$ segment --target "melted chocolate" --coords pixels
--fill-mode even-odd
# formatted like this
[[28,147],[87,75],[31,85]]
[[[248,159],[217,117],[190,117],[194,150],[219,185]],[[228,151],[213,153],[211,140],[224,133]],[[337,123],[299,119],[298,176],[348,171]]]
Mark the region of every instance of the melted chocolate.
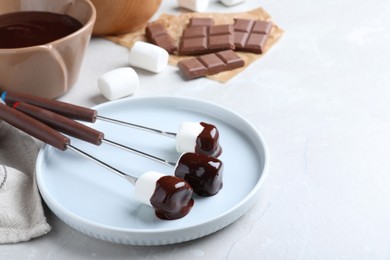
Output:
[[205,154],[209,156],[217,157],[221,155],[222,151],[222,149],[220,145],[219,144],[219,132],[217,128],[213,125],[202,122],[200,124],[204,127],[203,131],[200,133],[196,140],[195,152],[199,154]]
[[189,153],[184,153],[180,158],[177,164],[175,171],[175,176],[183,179],[189,183],[192,187],[194,191],[197,195],[204,196],[211,196],[216,194],[221,189],[223,185],[222,181],[223,177],[223,163],[219,159],[205,155],[201,154]]
[[54,41],[70,34],[76,31],[82,27],[82,24],[74,18],[68,15],[59,14],[47,12],[33,11],[28,11],[24,12],[17,12],[0,15],[0,48],[20,48],[45,44]]
[[190,185],[182,179],[176,177],[170,176],[163,176],[157,181],[155,190],[150,200],[151,203],[155,210],[156,216],[161,219],[168,220],[172,220],[181,218],[187,215],[191,209],[195,201],[192,198],[193,191]]

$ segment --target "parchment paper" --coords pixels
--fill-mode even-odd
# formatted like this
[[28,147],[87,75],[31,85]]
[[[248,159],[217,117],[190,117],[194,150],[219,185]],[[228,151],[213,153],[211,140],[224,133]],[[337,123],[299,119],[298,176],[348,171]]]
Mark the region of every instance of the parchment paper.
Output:
[[[235,18],[241,18],[268,21],[273,22],[273,27],[265,46],[263,54],[257,54],[242,52],[236,52],[245,62],[245,66],[241,68],[230,71],[223,72],[213,75],[207,77],[209,78],[224,83],[242,71],[253,62],[259,59],[268,52],[271,47],[282,37],[284,31],[276,25],[274,21],[272,21],[271,17],[263,8],[258,8],[247,12],[237,13],[186,13],[178,15],[174,15],[162,14],[155,22],[163,23],[168,32],[177,43],[178,43],[183,30],[187,25],[191,17],[206,17],[213,18],[216,25],[221,24],[233,24]],[[146,25],[134,32],[116,36],[108,36],[106,38],[116,43],[129,48],[137,41],[147,41],[144,34]],[[170,55],[169,64],[176,66],[179,60],[190,58],[192,56],[186,56]]]

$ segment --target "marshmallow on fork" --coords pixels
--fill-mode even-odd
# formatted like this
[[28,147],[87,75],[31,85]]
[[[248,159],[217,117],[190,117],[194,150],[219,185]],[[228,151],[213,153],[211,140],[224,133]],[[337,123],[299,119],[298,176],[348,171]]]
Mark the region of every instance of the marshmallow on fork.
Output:
[[188,152],[192,152],[202,154],[206,154],[210,156],[217,157],[222,153],[222,149],[219,143],[219,132],[217,128],[213,125],[202,122],[198,123],[192,122],[183,122],[180,127],[176,135],[176,148],[177,152],[181,153]]
[[150,132],[173,138],[175,138],[176,144],[176,149],[178,153],[183,153],[188,152],[202,154],[214,157],[219,157],[222,153],[222,148],[219,143],[219,133],[218,129],[214,125],[203,122],[183,122],[180,127],[177,133],[168,132],[135,124],[114,119],[108,118],[101,116],[96,116],[101,120],[122,125],[131,127]]
[[[149,171],[140,176],[137,181],[135,187],[135,198],[140,202],[155,208],[156,215],[161,219],[175,219],[180,218],[188,214],[194,203],[191,192],[191,187],[184,180],[170,176],[167,176],[158,172],[153,171]],[[184,199],[184,206],[181,204]]]

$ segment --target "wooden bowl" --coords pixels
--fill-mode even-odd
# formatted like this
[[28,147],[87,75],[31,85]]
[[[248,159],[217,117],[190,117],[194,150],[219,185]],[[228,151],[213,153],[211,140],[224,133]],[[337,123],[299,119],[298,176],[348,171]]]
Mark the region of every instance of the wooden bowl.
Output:
[[162,0],[91,0],[95,7],[97,12],[97,17],[93,31],[93,35],[97,36],[110,35],[116,35],[131,32],[139,28],[146,23],[155,13],[159,7]]

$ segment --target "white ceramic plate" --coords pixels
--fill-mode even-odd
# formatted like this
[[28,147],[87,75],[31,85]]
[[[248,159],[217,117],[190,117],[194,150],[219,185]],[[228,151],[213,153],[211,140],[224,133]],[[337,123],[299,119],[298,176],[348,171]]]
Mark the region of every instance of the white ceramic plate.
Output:
[[[152,208],[138,203],[133,198],[133,186],[107,169],[70,150],[63,152],[46,145],[39,153],[36,172],[39,189],[44,200],[52,211],[63,221],[77,230],[90,236],[112,242],[135,245],[159,245],[177,243],[194,239],[210,234],[228,225],[240,217],[256,202],[267,168],[267,149],[262,137],[250,123],[235,113],[217,105],[193,99],[169,97],[153,97],[125,99],[97,106],[98,114],[109,117],[176,133],[181,122],[206,122],[216,125],[220,132],[220,143],[224,149],[220,158],[224,164],[224,186],[217,195],[210,197],[195,197],[194,207],[188,215],[178,220],[161,220],[156,217]],[[175,139],[97,120],[95,124],[87,124],[104,132],[106,139],[118,142],[168,160],[174,162],[179,158],[175,150]],[[72,138],[72,144],[128,174],[138,176],[149,169],[169,174],[173,172],[172,167],[105,144],[95,146]]]

